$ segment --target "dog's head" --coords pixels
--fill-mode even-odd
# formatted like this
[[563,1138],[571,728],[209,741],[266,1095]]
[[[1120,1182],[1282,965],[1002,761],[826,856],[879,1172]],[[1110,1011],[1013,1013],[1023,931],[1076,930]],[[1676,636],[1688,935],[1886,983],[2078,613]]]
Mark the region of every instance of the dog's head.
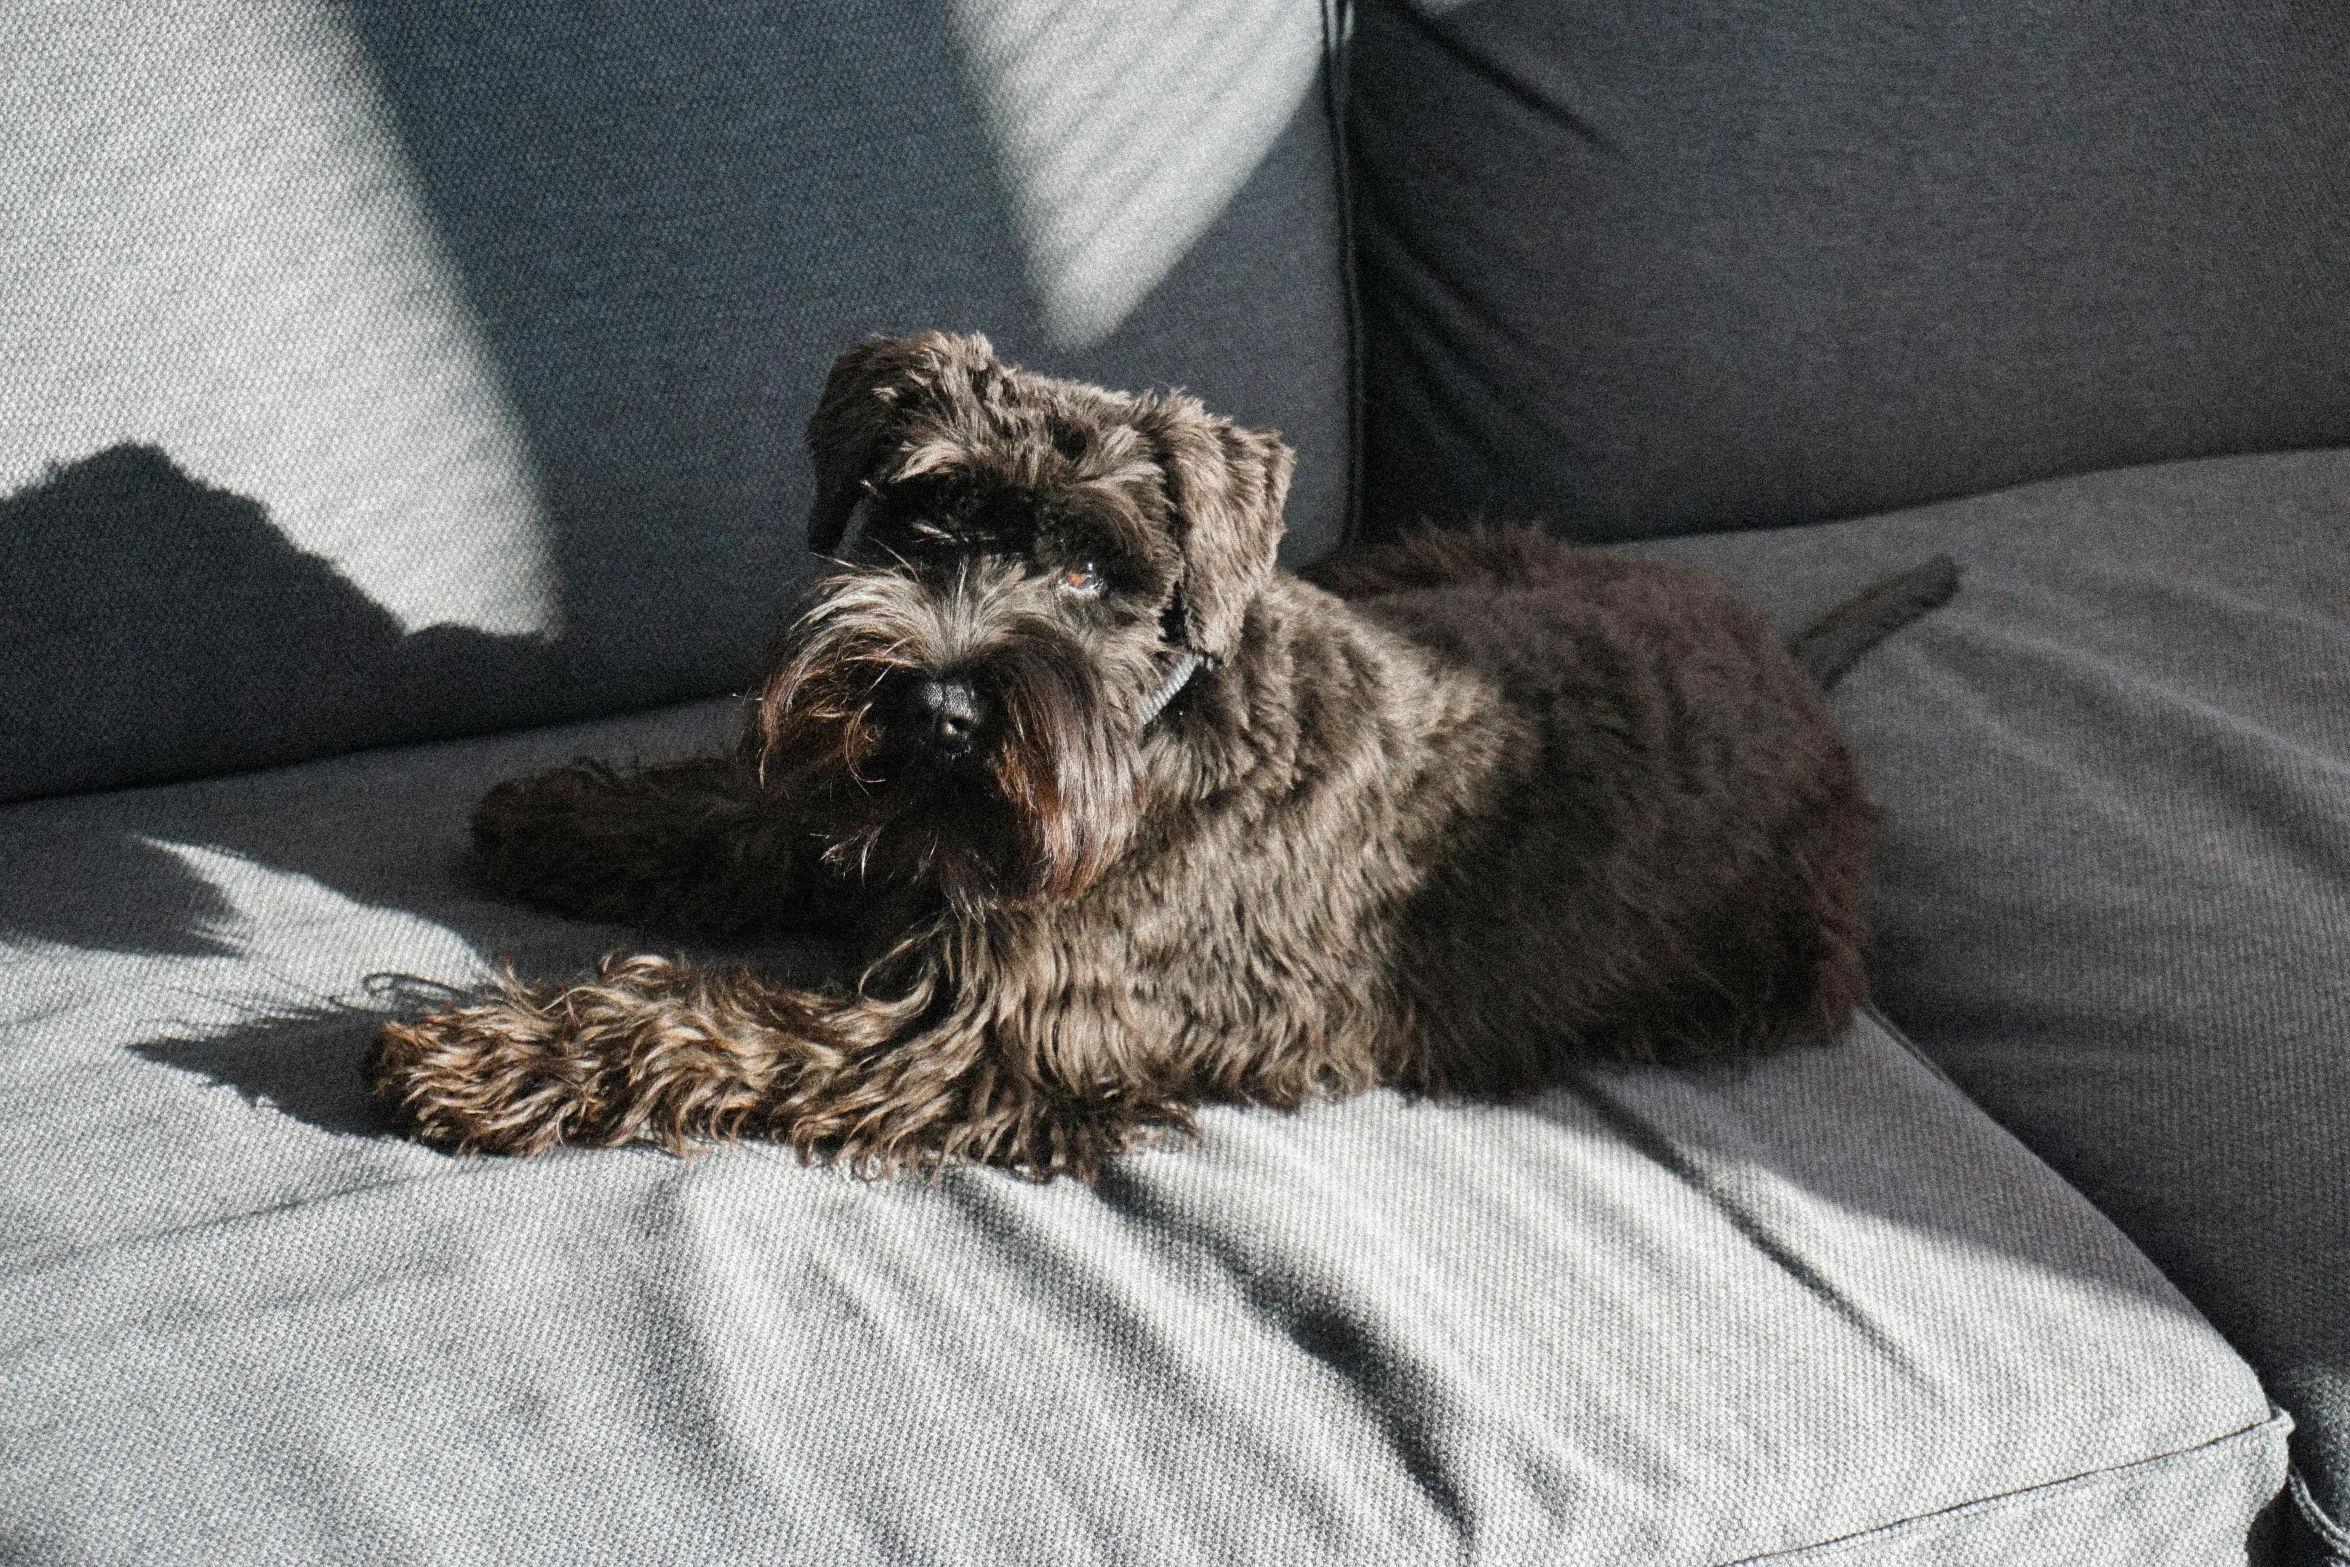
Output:
[[861,343],[836,362],[808,431],[818,481],[808,542],[821,555],[846,549],[843,570],[815,587],[808,609],[777,643],[744,737],[766,777],[811,814],[833,860],[867,879],[932,886],[959,907],[1073,895],[1092,883],[1126,846],[1135,827],[1137,756],[1146,728],[1197,669],[1232,657],[1248,607],[1271,577],[1293,456],[1272,432],[1239,428],[1183,396],[1128,396],[999,364],[985,338],[934,333]]

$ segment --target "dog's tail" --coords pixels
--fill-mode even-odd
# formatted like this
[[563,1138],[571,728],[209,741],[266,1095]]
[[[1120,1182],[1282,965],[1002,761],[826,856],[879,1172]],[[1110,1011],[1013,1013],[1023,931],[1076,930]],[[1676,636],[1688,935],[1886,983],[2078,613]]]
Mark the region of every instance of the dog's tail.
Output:
[[1825,613],[1788,642],[1790,652],[1826,690],[1832,688],[1853,664],[1885,638],[1949,600],[1956,592],[1960,570],[1949,555],[1937,555],[1923,563],[1881,579]]

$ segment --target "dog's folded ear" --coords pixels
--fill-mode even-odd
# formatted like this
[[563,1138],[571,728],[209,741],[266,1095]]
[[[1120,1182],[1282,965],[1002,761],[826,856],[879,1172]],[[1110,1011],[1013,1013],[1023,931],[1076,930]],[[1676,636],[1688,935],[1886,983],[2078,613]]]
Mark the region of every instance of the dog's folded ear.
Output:
[[911,407],[932,394],[954,394],[961,384],[998,368],[986,337],[926,331],[906,338],[871,337],[841,355],[831,370],[806,434],[816,473],[816,491],[809,518],[808,545],[823,555],[837,547],[878,463],[899,438]]
[[1183,639],[1188,650],[1214,661],[1227,657],[1236,641],[1246,609],[1272,572],[1283,527],[1283,511],[1296,456],[1275,431],[1244,428],[1207,413],[1194,398],[1151,398],[1139,423],[1151,439],[1170,492],[1182,573],[1175,594]]

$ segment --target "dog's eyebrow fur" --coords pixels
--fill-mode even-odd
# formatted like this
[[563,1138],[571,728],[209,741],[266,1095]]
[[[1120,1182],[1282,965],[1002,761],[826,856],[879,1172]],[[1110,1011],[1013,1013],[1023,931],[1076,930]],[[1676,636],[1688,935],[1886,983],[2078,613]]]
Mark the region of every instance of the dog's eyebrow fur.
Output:
[[927,444],[896,475],[875,484],[873,506],[884,532],[900,527],[923,542],[950,547],[997,540],[1012,550],[1037,551],[1053,562],[1092,556],[1128,580],[1120,586],[1155,593],[1166,587],[1177,554],[1165,535],[1165,477],[1144,451],[1137,435],[1116,444],[1120,459],[1113,465],[1071,463],[1056,452],[1035,462],[1036,474],[1023,472],[1030,464],[987,464],[964,454],[950,459]]
[[1072,525],[1068,531],[1092,537],[1087,542],[1095,543],[1134,566],[1162,572],[1172,561],[1173,550],[1138,499],[1136,488],[1122,475],[1091,480],[1078,487],[1076,504],[1054,521]]

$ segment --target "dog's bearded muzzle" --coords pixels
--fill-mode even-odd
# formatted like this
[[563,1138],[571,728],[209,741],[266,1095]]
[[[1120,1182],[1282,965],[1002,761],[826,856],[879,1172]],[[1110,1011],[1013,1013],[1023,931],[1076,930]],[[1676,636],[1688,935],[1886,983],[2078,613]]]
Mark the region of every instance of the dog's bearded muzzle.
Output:
[[743,742],[765,783],[789,796],[826,841],[826,858],[844,873],[868,883],[932,887],[959,908],[1075,896],[1098,879],[1131,837],[1135,808],[1134,752],[1144,707],[1153,695],[1110,689],[1097,656],[1023,599],[1018,582],[974,582],[969,574],[942,588],[896,572],[865,571],[822,584],[810,608],[779,642],[748,716]]

